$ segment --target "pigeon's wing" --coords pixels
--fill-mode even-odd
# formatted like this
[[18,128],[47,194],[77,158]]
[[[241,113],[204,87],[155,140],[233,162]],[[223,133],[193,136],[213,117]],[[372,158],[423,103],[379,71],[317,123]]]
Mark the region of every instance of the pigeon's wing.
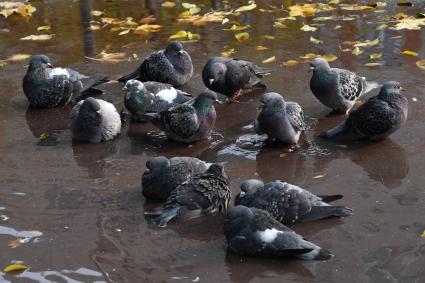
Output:
[[168,58],[163,54],[163,50],[153,53],[142,62],[140,69],[141,76],[140,79],[142,81],[156,81],[166,83],[172,83],[170,76],[175,72],[174,68]]
[[355,111],[350,114],[346,122],[346,125],[351,128],[354,129],[362,135],[367,137],[380,135],[388,132],[392,130],[396,127],[399,122],[400,118],[400,114],[392,108],[385,102],[376,98],[372,98],[362,105]]
[[196,180],[192,179],[184,183],[177,188],[171,193],[171,196],[167,202],[168,205],[169,201],[175,202],[182,206],[186,207],[190,210],[195,210],[199,209],[203,210],[208,208],[211,204],[207,196],[201,191],[196,188],[201,184],[202,179]]
[[209,206],[207,207],[203,207],[203,209],[214,212],[217,211],[221,212],[227,210],[228,201],[230,200],[230,192],[228,180],[224,177],[213,174],[207,173],[197,175],[202,177],[195,177],[192,179],[196,184],[195,189],[200,193],[208,200]]
[[246,89],[251,87],[257,83],[252,84],[253,82],[258,80],[257,84],[260,80],[256,75],[251,72],[249,66],[242,64],[238,61],[234,60],[226,63],[227,70],[225,74],[226,87],[232,90],[236,91],[240,89]]
[[304,115],[303,111],[301,107],[298,103],[292,102],[287,102],[286,107],[286,111],[290,122],[294,128],[301,131],[306,129]]
[[338,86],[340,95],[345,99],[350,101],[354,101],[358,99],[362,95],[364,91],[364,86],[363,79],[359,76],[354,73],[344,69],[333,68],[332,71],[337,75],[338,81]]
[[148,81],[143,83],[148,92],[155,94],[159,93],[161,91],[171,89],[173,88],[173,86],[169,84],[156,82],[152,81]]
[[195,109],[191,105],[183,104],[171,108],[165,111],[161,112],[161,117],[162,123],[166,131],[176,135],[183,138],[189,138],[197,131],[199,127],[199,123],[197,114]]
[[82,100],[78,102],[72,109],[70,113],[70,119],[71,121],[75,119],[78,116],[80,108],[84,101],[85,100]]

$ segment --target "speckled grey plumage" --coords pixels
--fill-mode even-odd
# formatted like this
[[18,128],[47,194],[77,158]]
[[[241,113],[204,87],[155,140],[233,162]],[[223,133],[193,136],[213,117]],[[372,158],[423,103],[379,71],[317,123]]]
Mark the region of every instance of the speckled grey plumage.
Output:
[[335,111],[346,113],[355,105],[356,100],[364,94],[367,83],[365,79],[348,70],[335,68],[331,68],[328,63],[328,62],[321,58],[315,58],[310,64],[310,69],[313,73],[310,83],[311,90],[315,96],[321,103]]
[[71,129],[72,139],[77,140],[84,141],[93,143],[97,143],[114,139],[121,131],[121,118],[114,105],[103,100],[89,97],[81,101],[74,106],[70,113]]
[[50,108],[62,106],[68,103],[74,98],[78,97],[81,93],[95,86],[108,81],[107,77],[101,75],[89,76],[85,76],[71,69],[55,68],[51,65],[50,60],[46,55],[35,55],[31,57],[29,66],[23,80],[23,89],[31,108]]
[[146,119],[149,119],[156,126],[163,131],[164,131],[168,138],[178,142],[187,143],[191,143],[208,137],[215,124],[216,118],[216,112],[214,107],[214,103],[219,103],[217,96],[214,92],[209,91],[205,91],[194,99],[186,103],[172,107],[167,110],[157,113],[145,114]]
[[139,67],[133,72],[118,79],[119,82],[125,82],[131,79],[136,79],[143,82],[148,81],[155,81],[170,84],[176,87],[183,85],[189,81],[193,74],[193,67],[190,55],[183,48],[182,44],[177,41],[173,41],[168,44],[166,49],[154,52],[144,59]]
[[408,100],[401,92],[402,88],[399,82],[389,81],[383,85],[378,95],[369,99],[355,111],[352,112],[344,122],[334,128],[322,133],[320,137],[341,141],[350,141],[366,139],[371,140],[380,140],[386,138],[397,130],[403,125],[407,118],[408,112]]
[[302,131],[306,128],[304,120],[304,115],[301,106],[295,102],[285,102],[281,95],[277,93],[272,92],[264,94],[261,98],[261,109],[254,123],[254,127],[257,134],[267,134],[270,139],[275,139],[288,144],[297,144]]
[[172,191],[165,204],[161,209],[155,212],[147,213],[153,215],[160,215],[154,219],[155,223],[162,227],[166,226],[169,222],[177,218],[182,218],[192,217],[195,215],[210,213],[225,212],[229,203],[231,195],[229,180],[221,164],[212,164],[204,173],[196,175]]
[[245,256],[270,257],[274,258],[287,257],[294,257],[305,260],[325,260],[330,259],[333,255],[328,251],[308,241],[289,228],[285,226],[273,218],[264,210],[239,205],[230,209],[225,218],[224,233],[226,237],[228,250],[234,253]]
[[190,100],[191,96],[186,93],[176,89],[172,85],[156,82],[141,82],[137,80],[128,80],[124,88],[125,92],[124,101],[125,106],[131,114],[132,120],[138,122],[146,122],[145,118],[143,114],[151,112],[158,113],[176,105],[184,103]]
[[147,198],[159,200],[164,200],[168,198],[171,192],[180,185],[188,180],[195,175],[203,173],[207,170],[210,164],[196,158],[190,157],[174,157],[169,159],[163,156],[158,156],[147,160],[146,165],[147,168],[142,177],[142,189],[143,195]]
[[212,90],[220,93],[230,98],[240,95],[238,92],[252,88],[260,83],[263,75],[271,72],[272,69],[262,68],[251,62],[232,58],[220,57],[211,57],[204,67],[202,73],[202,78],[205,86]]
[[292,224],[298,222],[312,221],[332,217],[346,217],[352,215],[352,210],[343,206],[330,206],[327,201],[332,201],[343,197],[339,195],[329,196],[317,196],[306,190],[294,185],[279,181],[275,181],[264,184],[259,180],[253,179],[244,181],[241,185],[241,192],[235,197],[235,205],[242,205],[266,210],[270,215],[283,224]]

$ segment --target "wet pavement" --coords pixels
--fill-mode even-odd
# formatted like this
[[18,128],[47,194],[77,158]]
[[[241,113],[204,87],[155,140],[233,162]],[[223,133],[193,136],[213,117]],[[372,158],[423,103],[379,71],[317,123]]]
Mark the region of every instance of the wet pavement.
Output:
[[[285,99],[300,102],[307,116],[308,129],[296,150],[290,152],[288,148],[262,146],[262,140],[254,134],[252,125],[261,91],[242,96],[240,104],[225,104],[217,107],[218,118],[212,139],[187,146],[167,141],[151,124],[131,124],[119,139],[97,145],[72,142],[67,119],[71,107],[48,110],[27,110],[21,86],[27,62],[9,63],[0,70],[0,268],[20,260],[31,268],[17,276],[0,273],[0,281],[11,282],[271,282],[425,282],[425,239],[420,236],[425,228],[423,213],[425,207],[424,178],[425,73],[414,64],[418,58],[399,54],[404,50],[417,51],[420,58],[425,58],[425,30],[376,30],[383,17],[403,12],[411,15],[425,7],[424,2],[417,0],[413,8],[398,7],[390,0],[382,13],[371,11],[345,11],[338,9],[317,16],[337,15],[337,20],[324,21],[316,33],[300,31],[301,23],[314,24],[311,18],[299,18],[285,29],[272,28],[274,19],[287,16],[286,12],[265,13],[257,9],[231,19],[251,25],[249,41],[237,42],[232,31],[223,31],[220,22],[197,27],[175,21],[182,8],[164,9],[155,1],[46,1],[32,4],[38,8],[31,18],[0,18],[0,29],[11,30],[0,34],[0,49],[4,58],[17,54],[47,54],[55,66],[69,66],[85,74],[102,73],[115,79],[139,65],[132,53],[142,58],[153,50],[164,48],[169,36],[180,30],[190,30],[201,35],[201,41],[184,43],[193,60],[195,72],[192,80],[181,89],[196,94],[204,89],[200,73],[208,57],[233,47],[237,51],[232,56],[258,62],[275,55],[276,61],[265,65],[274,69],[274,73],[263,80],[269,90],[281,93]],[[266,181],[280,179],[308,189],[317,194],[343,194],[345,198],[337,203],[354,208],[355,215],[346,219],[332,219],[292,226],[294,230],[335,254],[334,258],[325,262],[244,258],[226,253],[222,228],[223,216],[210,216],[170,225],[165,229],[154,227],[144,216],[144,212],[159,205],[144,199],[141,193],[140,180],[147,159],[158,154],[168,156],[194,156],[210,162],[225,161],[234,196],[238,193],[240,182],[247,178],[260,178]],[[308,65],[280,66],[282,62],[310,53],[335,55],[339,58],[331,65],[350,69],[380,84],[394,78],[402,83],[410,103],[407,124],[387,140],[376,143],[336,144],[315,138],[318,133],[339,123],[344,117],[325,117],[329,111],[314,98],[309,89]],[[105,11],[107,17],[139,19],[151,15],[157,17],[162,31],[148,35],[127,34],[120,36],[106,29],[87,31],[90,9]],[[342,42],[380,38],[380,43],[358,56],[339,50]],[[87,60],[102,51],[128,53],[129,62],[112,63]],[[21,37],[37,33],[36,26],[52,25],[53,39],[44,42],[20,41]],[[111,83],[101,87],[107,92],[103,98],[122,108],[122,85]],[[202,12],[224,8],[222,1],[196,1]],[[381,67],[366,67],[370,53],[382,52]],[[260,8],[266,9],[282,1],[256,1]],[[316,45],[308,41],[311,35],[324,41],[324,45]],[[17,238],[25,240],[14,249],[8,245]],[[235,8],[247,3],[240,1],[230,1]],[[265,45],[269,50],[255,51],[256,45]],[[275,40],[265,39],[263,35],[273,35]],[[287,6],[296,1],[283,1]],[[349,20],[347,15],[359,15]],[[378,93],[374,89],[367,97]],[[338,23],[342,28],[333,30]]]

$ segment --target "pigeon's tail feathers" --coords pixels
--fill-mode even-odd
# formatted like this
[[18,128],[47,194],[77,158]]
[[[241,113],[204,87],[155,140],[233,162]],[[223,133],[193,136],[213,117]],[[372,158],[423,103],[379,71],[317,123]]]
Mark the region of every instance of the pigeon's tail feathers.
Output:
[[109,79],[107,76],[101,75],[95,75],[85,78],[81,79],[81,81],[83,85],[81,92],[84,92],[96,86],[109,81]]
[[363,94],[367,94],[368,93],[376,88],[380,87],[381,86],[377,83],[379,82],[373,81],[365,81],[367,80],[363,77],[362,79],[364,80],[365,90]]
[[126,83],[128,80],[133,79],[138,79],[140,76],[140,70],[139,68],[137,69],[133,72],[123,76],[117,80],[118,82],[122,83]]
[[333,202],[335,201],[343,198],[343,195],[319,195],[317,196],[321,198],[323,202],[328,203]]
[[273,69],[268,68],[260,67],[257,66],[255,69],[255,73],[258,75],[262,75],[267,74],[273,72]]
[[153,220],[159,227],[166,227],[168,223],[176,218],[177,218],[183,214],[184,214],[185,208],[181,206],[174,206],[176,207],[165,208],[160,215]]
[[177,93],[180,95],[187,96],[188,97],[192,97],[192,95],[183,91],[176,89]]
[[347,217],[353,215],[353,210],[349,208],[342,206],[313,206],[310,211],[307,215],[300,219],[301,222],[315,221],[318,220],[333,217]]
[[147,112],[145,113],[140,115],[140,117],[146,121],[149,121],[154,123],[154,121],[159,119],[160,118],[160,114],[155,112]]
[[341,124],[335,127],[320,134],[319,137],[338,141],[351,141],[358,140],[363,138],[363,136],[361,135],[351,127],[347,127],[346,123],[341,123]]
[[329,251],[325,249],[315,246],[317,247],[310,252],[296,256],[299,258],[305,260],[328,260],[333,257],[333,254]]

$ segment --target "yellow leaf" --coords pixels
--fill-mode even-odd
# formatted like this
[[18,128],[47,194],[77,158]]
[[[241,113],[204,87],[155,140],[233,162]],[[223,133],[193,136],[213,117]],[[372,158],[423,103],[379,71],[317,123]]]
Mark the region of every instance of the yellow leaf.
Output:
[[421,235],[422,238],[425,238],[425,230],[424,230]]
[[4,268],[3,272],[8,273],[13,271],[24,270],[28,269],[29,267],[24,265],[18,264],[11,264],[13,265],[8,265],[8,266]]
[[104,15],[104,12],[96,10],[92,10],[91,13],[92,16],[96,17]]
[[254,48],[254,49],[258,51],[262,51],[270,49],[266,47],[261,45],[259,45]]
[[317,29],[318,28],[307,25],[303,24],[303,26],[301,28],[302,31],[307,31],[305,32],[309,31],[313,31],[313,32],[317,30]]
[[382,24],[380,25],[375,29],[378,30],[382,30],[387,28],[389,26],[386,24]]
[[188,23],[192,23],[195,26],[199,26],[204,25],[209,22],[222,22],[224,18],[224,16],[215,12],[210,12],[203,15],[198,15],[188,16],[177,19],[178,22]]
[[194,41],[200,40],[200,35],[195,33],[187,32],[187,39],[190,40],[196,40]]
[[163,27],[160,25],[154,25],[148,24],[144,24],[139,26],[136,28],[136,31],[140,31],[153,32],[157,32]]
[[302,56],[299,57],[302,59],[312,59],[317,57],[319,56],[313,53],[307,53],[306,55]]
[[229,22],[229,19],[228,18],[224,18],[221,23],[223,25],[228,22]]
[[382,53],[373,53],[369,55],[370,59],[378,59],[382,57]]
[[333,28],[336,30],[341,28],[343,26],[339,25],[337,25]]
[[357,41],[354,45],[354,46],[359,47],[367,47],[374,46],[379,44],[379,38],[374,39],[376,40],[366,40],[362,42],[361,41]]
[[361,50],[357,45],[356,47],[354,47],[351,53],[357,56],[363,53],[365,51]]
[[324,177],[326,175],[317,175],[312,178],[314,179],[319,179]]
[[327,54],[320,56],[327,61],[330,62],[332,62],[338,59],[338,57],[332,54]]
[[403,55],[414,56],[418,56],[418,53],[408,50],[406,50],[402,52]]
[[311,36],[310,37],[310,42],[311,42],[315,44],[323,44],[323,41],[322,41]]
[[5,61],[10,61],[14,62],[23,61],[28,59],[32,56],[28,54],[15,54],[11,56]]
[[49,25],[45,25],[47,26],[41,26],[37,27],[37,31],[47,31],[51,29],[51,26]]
[[313,4],[305,4],[303,5],[294,5],[289,7],[290,16],[292,17],[301,16],[303,17],[312,16],[315,14],[316,10]]
[[276,58],[277,57],[274,56],[270,57],[262,61],[263,64],[274,62],[276,59]]
[[409,17],[408,16],[408,15],[404,13],[400,12],[401,13],[398,13],[392,16],[391,18],[397,20],[402,20]]
[[341,4],[339,5],[342,10],[355,11],[367,10],[371,10],[374,8],[370,6],[359,5],[355,4]]
[[106,18],[101,18],[101,22],[104,24],[120,24],[122,21],[116,18],[108,18],[104,17]]
[[250,36],[249,35],[247,32],[241,32],[243,33],[239,33],[235,34],[235,38],[239,41],[243,41],[248,40]]
[[371,62],[369,63],[364,64],[365,66],[370,67],[381,66],[382,64],[383,63]]
[[223,29],[223,30],[238,31],[244,30],[252,27],[249,25],[232,25],[231,27],[227,29]]
[[233,48],[222,52],[221,51],[221,55],[224,57],[231,57],[229,56],[233,54],[237,51]]
[[283,65],[288,66],[293,66],[298,64],[299,62],[295,60],[289,60],[285,62],[282,62]]
[[101,26],[100,28],[100,25],[94,24],[90,24],[90,28],[89,26],[90,30],[96,31],[94,30],[100,30]]
[[19,39],[22,40],[27,40],[42,41],[49,40],[55,35],[53,34],[43,34],[39,35],[30,35]]
[[325,21],[330,20],[334,20],[337,18],[334,16],[324,16],[322,17],[317,17],[312,20],[315,21]]
[[274,36],[268,35],[264,35],[264,38],[269,40],[273,40],[276,38]]
[[393,29],[397,30],[401,30],[405,29],[410,30],[420,30],[422,26],[425,26],[425,18],[419,18],[411,17],[407,17],[399,21]]
[[411,2],[403,0],[400,1],[396,4],[399,6],[403,6],[410,7],[414,5],[411,3]]
[[282,158],[286,157],[288,154],[284,152],[283,152],[279,154],[279,157]]
[[423,70],[425,70],[425,58],[424,60],[420,60],[416,62],[417,67]]
[[123,61],[127,61],[126,55],[127,54],[122,52],[116,53],[107,53],[104,49],[102,52],[98,54],[95,58],[91,57],[85,57],[88,59],[97,61],[114,63]]
[[254,10],[257,6],[254,1],[252,4],[244,6],[242,6],[235,10],[236,13],[243,12],[245,12],[253,10]]
[[0,68],[5,67],[3,66],[7,65],[7,62],[3,60],[0,60]]
[[273,27],[278,28],[287,28],[287,26],[281,22],[277,21],[275,23],[274,21]]
[[127,34],[132,30],[130,29],[126,29],[122,31],[117,35],[123,35]]
[[169,40],[178,39],[183,39],[187,38],[187,32],[182,30],[183,31],[179,31],[175,34],[170,36],[169,39]]
[[167,1],[163,3],[162,4],[161,6],[165,8],[172,8],[176,6],[176,3],[169,1]]
[[2,15],[6,18],[10,17],[9,16],[14,14],[19,15],[24,17],[31,16],[36,10],[36,8],[30,4],[26,4],[19,2],[11,2],[7,1],[5,2],[0,2],[0,15]]

